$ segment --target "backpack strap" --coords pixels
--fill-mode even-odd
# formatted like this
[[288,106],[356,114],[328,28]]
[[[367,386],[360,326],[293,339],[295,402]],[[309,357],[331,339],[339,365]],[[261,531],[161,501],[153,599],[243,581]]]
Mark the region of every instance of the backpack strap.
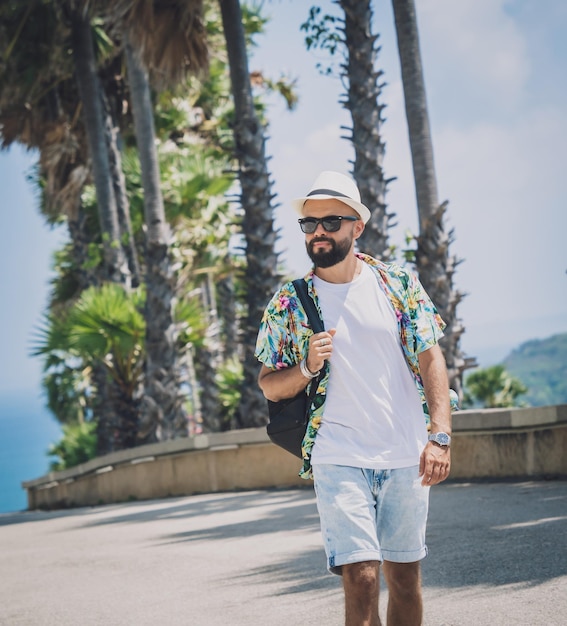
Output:
[[324,332],[324,325],[316,306],[307,289],[307,282],[302,277],[293,281],[293,284],[302,304],[314,333]]

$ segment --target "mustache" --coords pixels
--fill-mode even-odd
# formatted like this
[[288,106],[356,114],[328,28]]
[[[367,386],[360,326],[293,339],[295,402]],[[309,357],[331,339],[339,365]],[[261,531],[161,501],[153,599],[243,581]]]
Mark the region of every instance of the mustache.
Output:
[[323,235],[324,236],[319,236],[315,238],[309,242],[309,248],[312,248],[314,244],[322,242],[326,242],[332,244],[334,244],[334,240]]

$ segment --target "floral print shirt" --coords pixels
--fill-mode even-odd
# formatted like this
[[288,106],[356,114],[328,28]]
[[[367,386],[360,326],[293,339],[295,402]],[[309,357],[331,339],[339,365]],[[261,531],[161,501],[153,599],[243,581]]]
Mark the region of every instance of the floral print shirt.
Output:
[[[396,264],[387,264],[363,254],[356,256],[370,266],[393,307],[397,318],[401,347],[413,376],[424,407],[424,415],[429,429],[429,417],[422,380],[419,371],[418,354],[434,346],[443,335],[445,324],[415,274]],[[288,282],[273,296],[264,313],[258,335],[255,354],[259,361],[270,369],[276,370],[294,366],[307,356],[310,337],[313,332],[292,282]],[[302,445],[303,465],[299,475],[306,479],[311,477],[311,453],[324,411],[324,407],[331,368],[327,365],[324,375],[320,381],[310,409],[310,417]],[[321,315],[318,299],[313,283],[313,268],[305,277],[308,287],[308,291]],[[450,393],[452,410],[457,408],[457,396],[451,389]],[[305,389],[308,394],[310,385]]]

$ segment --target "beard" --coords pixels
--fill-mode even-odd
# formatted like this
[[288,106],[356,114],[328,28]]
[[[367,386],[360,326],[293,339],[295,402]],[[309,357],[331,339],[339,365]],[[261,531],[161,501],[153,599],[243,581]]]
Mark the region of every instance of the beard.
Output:
[[[332,239],[323,236],[317,238],[306,244],[306,250],[315,267],[324,268],[329,268],[339,263],[345,259],[351,249],[352,239],[347,237],[338,242]],[[322,241],[330,243],[330,250],[314,252],[313,248],[313,244]]]

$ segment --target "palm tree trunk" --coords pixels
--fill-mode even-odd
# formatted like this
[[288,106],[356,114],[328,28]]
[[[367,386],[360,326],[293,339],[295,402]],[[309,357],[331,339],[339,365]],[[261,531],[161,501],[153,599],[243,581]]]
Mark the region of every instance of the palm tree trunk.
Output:
[[208,432],[220,432],[222,423],[222,410],[216,378],[216,368],[219,363],[215,359],[213,353],[205,346],[196,348],[194,364],[199,385],[201,391],[199,404],[201,411],[203,431]]
[[385,196],[388,180],[384,179],[383,164],[385,145],[381,138],[382,112],[384,106],[378,103],[382,87],[379,82],[383,72],[375,70],[377,53],[376,44],[378,36],[371,33],[372,13],[370,0],[339,0],[338,4],[342,7],[345,16],[344,29],[345,44],[348,51],[347,64],[342,66],[348,80],[348,92],[342,104],[351,113],[352,125],[351,134],[347,139],[351,140],[355,151],[355,158],[353,175],[360,190],[362,202],[371,209],[371,217],[358,241],[358,249],[385,260],[389,256],[388,237],[389,224],[394,215],[387,213]]
[[453,232],[447,233],[444,224],[444,214],[448,203],[439,204],[430,128],[414,0],[392,0],[396,27],[412,160],[419,219],[419,235],[417,239],[416,264],[421,281],[436,305],[447,326],[444,337],[441,343],[447,364],[451,386],[462,397],[462,373],[468,365],[460,348],[460,337],[465,330],[457,316],[456,308],[464,295],[453,289],[453,275],[458,261],[449,255],[449,246],[453,239]]
[[119,129],[111,110],[107,98],[104,98],[105,128],[109,154],[109,161],[112,179],[112,184],[116,202],[119,227],[131,277],[131,285],[137,288],[140,284],[140,269],[130,215],[130,207],[126,189],[126,182],[122,166],[122,159],[119,144]]
[[89,232],[88,225],[88,216],[80,202],[79,205],[73,213],[67,216],[67,223],[72,252],[73,264],[76,269],[77,291],[81,292],[92,286],[99,286],[101,281],[99,275],[101,268],[92,268],[88,262],[88,256],[89,246],[92,242],[92,237]]
[[187,420],[184,412],[180,390],[179,355],[176,343],[177,333],[173,320],[172,307],[174,295],[174,282],[169,248],[171,237],[165,214],[160,186],[160,180],[150,88],[147,73],[137,53],[128,42],[127,33],[124,33],[127,67],[135,129],[141,167],[144,193],[144,212],[146,231],[146,285],[147,291],[145,317],[146,321],[146,360],[144,397],[142,401],[142,423],[141,430],[147,441],[164,440],[187,435]]
[[219,318],[221,327],[222,338],[225,359],[231,359],[236,357],[239,353],[238,332],[238,327],[236,307],[236,299],[233,273],[230,273],[219,280],[217,284]]
[[420,233],[425,231],[429,221],[438,209],[439,204],[427,103],[419,43],[419,38],[414,0],[393,0],[393,5],[404,92],[406,115],[408,126],[419,218]]
[[97,448],[97,457],[121,449],[117,440],[117,435],[120,419],[116,411],[112,389],[112,382],[109,377],[106,367],[102,363],[98,363],[93,366],[91,377],[96,394],[93,400],[93,409],[96,416]]
[[200,287],[202,303],[207,325],[207,330],[204,345],[196,349],[194,363],[200,385],[200,404],[202,412],[202,421],[204,429],[209,432],[217,432],[221,431],[222,415],[222,409],[216,377],[216,373],[223,359],[223,348],[220,333],[220,327],[216,303],[215,286],[211,273],[208,272]]
[[244,210],[243,233],[246,244],[246,260],[245,279],[247,312],[242,331],[242,340],[244,348],[244,378],[240,404],[237,413],[237,426],[244,427],[263,425],[267,420],[266,402],[257,384],[259,365],[254,356],[254,349],[258,330],[264,308],[281,281],[277,269],[277,255],[275,251],[276,233],[273,226],[273,214],[271,186],[265,153],[265,143],[264,130],[255,113],[249,74],[247,54],[239,0],[220,0],[223,26],[226,41],[235,111],[234,134],[236,153],[239,163],[239,177],[241,189],[241,203]]
[[83,116],[91,160],[97,199],[97,206],[102,236],[107,279],[119,283],[128,283],[128,269],[121,245],[115,195],[113,191],[107,144],[105,139],[102,91],[96,70],[96,66],[90,21],[84,12],[77,10],[71,13],[71,39],[78,89],[83,107]]

